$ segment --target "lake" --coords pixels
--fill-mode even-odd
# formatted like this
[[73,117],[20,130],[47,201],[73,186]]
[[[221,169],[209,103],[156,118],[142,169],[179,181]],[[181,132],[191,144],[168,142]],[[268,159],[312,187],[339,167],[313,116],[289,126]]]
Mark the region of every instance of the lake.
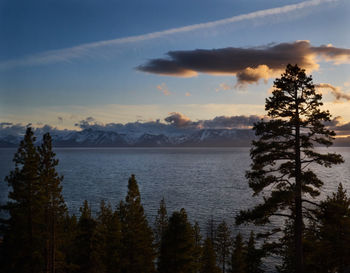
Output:
[[[145,210],[151,222],[156,214],[161,198],[164,197],[168,208],[168,213],[183,207],[188,212],[190,221],[197,220],[203,227],[212,214],[216,222],[225,219],[232,225],[235,216],[239,210],[250,207],[259,201],[259,198],[253,198],[245,177],[245,171],[249,169],[250,160],[248,147],[240,148],[56,148],[55,151],[59,160],[58,172],[64,176],[63,187],[63,195],[71,213],[77,213],[83,201],[87,200],[92,204],[93,212],[97,211],[99,202],[103,199],[111,202],[114,207],[126,196],[128,179],[131,174],[135,174],[138,182]],[[314,167],[317,173],[325,183],[321,193],[323,197],[336,189],[340,181],[350,193],[350,147],[330,149],[343,155],[345,163],[332,168]],[[4,178],[14,166],[12,162],[13,155],[16,149],[2,148],[0,152],[0,180],[1,202],[6,201],[8,188]]]

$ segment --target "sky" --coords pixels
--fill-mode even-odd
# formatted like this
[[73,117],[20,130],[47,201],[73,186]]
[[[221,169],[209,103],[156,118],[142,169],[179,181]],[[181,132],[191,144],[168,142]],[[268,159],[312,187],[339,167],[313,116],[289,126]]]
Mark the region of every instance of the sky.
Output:
[[270,94],[274,79],[280,75],[287,63],[297,63],[312,74],[316,87],[324,94],[323,100],[327,109],[342,123],[350,123],[350,35],[348,27],[350,23],[350,1],[346,0],[234,0],[182,0],[174,1],[152,0],[143,1],[99,0],[0,0],[0,121],[12,124],[32,124],[39,127],[47,124],[62,129],[74,129],[79,121],[91,117],[101,124],[112,123],[163,121],[171,113],[178,113],[194,121],[214,118],[218,116],[264,115],[264,100]]

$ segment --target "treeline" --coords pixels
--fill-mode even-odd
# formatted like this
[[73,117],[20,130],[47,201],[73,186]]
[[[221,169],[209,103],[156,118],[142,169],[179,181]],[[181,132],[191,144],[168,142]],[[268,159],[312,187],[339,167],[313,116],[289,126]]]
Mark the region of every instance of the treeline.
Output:
[[262,252],[255,248],[255,240],[253,232],[248,242],[244,242],[239,233],[233,241],[230,229],[224,221],[216,227],[213,221],[208,222],[207,236],[203,238],[198,223],[191,224],[184,209],[174,212],[168,217],[165,201],[161,200],[157,216],[154,225],[149,225],[141,202],[141,198],[135,176],[130,176],[126,198],[114,207],[102,201],[96,215],[92,214],[90,205],[85,200],[80,210],[80,216],[70,216],[61,193],[62,189],[60,184],[63,178],[55,170],[58,162],[52,149],[50,134],[43,135],[42,144],[38,147],[34,145],[35,139],[32,131],[29,127],[14,157],[15,168],[6,179],[11,189],[8,203],[1,208],[9,213],[7,218],[1,220],[1,230],[2,234],[0,272],[52,273],[56,272],[77,273],[98,273],[183,272],[209,272],[260,272]]
[[[148,222],[141,201],[141,197],[134,174],[128,180],[128,190],[125,199],[118,204],[111,205],[102,201],[98,211],[94,216],[87,201],[83,203],[78,216],[69,214],[63,198],[61,183],[63,179],[55,170],[58,162],[52,149],[50,134],[45,134],[40,146],[34,146],[35,138],[32,131],[29,127],[14,157],[15,168],[6,179],[10,187],[9,200],[2,208],[8,215],[1,220],[1,250],[0,272],[33,273],[144,273],[152,272],[167,273],[250,273],[263,272],[262,259],[271,254],[281,256],[281,264],[275,268],[279,272],[294,272],[295,257],[293,231],[294,226],[290,223],[281,228],[284,234],[278,241],[273,242],[261,239],[260,248],[255,247],[257,237],[252,232],[248,238],[243,238],[241,234],[234,234],[225,221],[215,224],[213,220],[209,220],[205,231],[201,232],[198,223],[191,224],[184,209],[167,214],[165,199],[161,200],[155,221],[152,226]],[[350,265],[350,199],[340,184],[337,192],[307,212],[308,219],[304,228],[304,260],[306,272],[346,272]]]

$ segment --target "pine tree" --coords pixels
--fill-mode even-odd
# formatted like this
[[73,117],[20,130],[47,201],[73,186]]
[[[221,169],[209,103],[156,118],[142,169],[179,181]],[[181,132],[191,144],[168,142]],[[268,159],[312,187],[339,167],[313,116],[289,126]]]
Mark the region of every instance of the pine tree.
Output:
[[[98,248],[99,246],[99,254],[101,258],[103,264],[104,272],[109,273],[117,273],[121,272],[121,250],[122,252],[121,243],[122,237],[121,228],[121,224],[117,212],[113,212],[110,204],[106,205],[104,201],[101,201],[100,208],[97,219],[97,230],[99,241]],[[100,273],[103,273],[102,268],[100,268]]]
[[345,272],[345,269],[350,269],[350,199],[343,188],[342,184],[339,184],[337,192],[332,194],[332,196],[328,196],[326,200],[322,201],[320,205],[315,212],[315,219],[313,223],[314,231],[313,241],[310,242],[310,254],[312,257],[310,262],[309,268],[315,268],[319,272]]
[[257,224],[264,224],[269,222],[271,216],[282,216],[291,219],[294,225],[295,272],[300,273],[304,271],[302,238],[303,240],[303,204],[312,202],[303,197],[307,196],[313,198],[319,195],[319,188],[324,184],[308,166],[312,163],[322,165],[326,167],[343,162],[342,157],[334,153],[322,154],[314,150],[314,145],[331,146],[335,133],[327,129],[323,123],[330,121],[330,112],[320,110],[322,95],[316,93],[311,76],[306,76],[305,71],[297,66],[288,65],[285,72],[274,83],[274,90],[271,97],[266,100],[265,109],[268,113],[270,120],[258,122],[254,126],[255,133],[260,138],[254,142],[250,154],[253,162],[250,170],[246,175],[249,180],[249,185],[253,190],[256,196],[268,188],[271,195],[264,197],[263,203],[248,211],[242,211],[235,220],[239,224],[245,221],[251,221]]
[[160,203],[157,215],[155,221],[154,226],[154,230],[155,244],[157,251],[157,257],[159,257],[160,251],[161,240],[168,225],[168,218],[166,206],[164,198],[162,198],[160,202]]
[[73,214],[72,216],[66,214],[62,224],[62,235],[61,239],[62,243],[62,247],[61,247],[64,258],[64,269],[59,272],[68,273],[74,273],[78,272],[79,267],[76,263],[77,257],[77,251],[80,250],[76,247],[78,230],[78,221],[77,217]]
[[233,244],[233,250],[231,256],[230,264],[229,273],[244,273],[251,272],[247,271],[246,256],[246,252],[241,234],[239,233],[236,237]]
[[193,233],[193,228],[189,222],[188,223],[187,215],[184,209],[182,209],[178,212],[174,211],[169,220],[169,224],[166,230],[162,239],[161,249],[158,269],[160,273],[195,273],[197,269],[196,267],[196,263],[194,254],[195,250],[195,239]]
[[99,273],[101,268],[104,268],[100,256],[99,249],[99,240],[97,230],[96,228],[97,224],[96,220],[92,217],[91,210],[87,200],[85,200],[82,207],[80,209],[81,214],[78,222],[77,229],[77,233],[74,244],[74,264],[77,269],[76,273]]
[[198,272],[201,266],[200,267],[201,262],[202,246],[202,238],[199,224],[196,220],[193,226],[193,234],[195,245],[193,254],[195,259],[195,271]]
[[37,148],[40,159],[39,172],[40,186],[44,194],[43,199],[44,219],[44,229],[43,236],[45,240],[45,273],[56,273],[56,268],[62,266],[63,261],[59,259],[60,254],[57,254],[59,241],[59,235],[63,235],[61,229],[63,220],[67,212],[67,208],[62,195],[62,186],[59,184],[63,181],[63,176],[59,176],[55,168],[58,164],[58,160],[55,158],[55,154],[52,150],[52,140],[50,134],[48,133],[43,135],[43,140],[41,146]]
[[263,271],[261,268],[262,258],[264,255],[263,251],[261,249],[257,249],[255,245],[255,236],[253,232],[253,230],[250,234],[250,235],[249,239],[247,243],[246,260],[246,272],[251,273],[262,273]]
[[215,233],[216,231],[216,226],[214,220],[213,215],[211,215],[211,218],[207,221],[206,228],[207,237],[210,238],[211,241],[214,242],[214,239],[216,235]]
[[232,245],[231,236],[231,232],[228,227],[225,221],[223,220],[218,226],[216,230],[216,235],[214,241],[214,245],[216,253],[218,260],[221,265],[222,271],[224,273],[226,272],[226,265],[230,256],[230,250]]
[[212,241],[208,237],[204,242],[204,244],[201,258],[201,262],[200,273],[219,273],[221,272],[219,267],[217,266],[216,261],[216,257]]
[[3,224],[2,226],[4,237],[4,250],[5,256],[3,260],[4,272],[33,273],[42,272],[44,263],[43,249],[44,245],[41,237],[42,231],[42,213],[43,197],[40,185],[39,172],[39,156],[34,144],[35,138],[32,130],[29,126],[26,131],[24,138],[21,142],[13,160],[15,164],[15,168],[5,179],[11,189],[8,196],[10,201],[3,208],[9,213],[9,219],[2,220]]
[[125,201],[120,203],[119,210],[119,214],[121,219],[123,239],[122,240],[122,273],[147,273],[155,271],[154,263],[155,255],[155,250],[153,244],[153,234],[152,230],[149,226],[141,202],[141,198],[137,183],[134,174],[129,178],[128,187],[128,192]]

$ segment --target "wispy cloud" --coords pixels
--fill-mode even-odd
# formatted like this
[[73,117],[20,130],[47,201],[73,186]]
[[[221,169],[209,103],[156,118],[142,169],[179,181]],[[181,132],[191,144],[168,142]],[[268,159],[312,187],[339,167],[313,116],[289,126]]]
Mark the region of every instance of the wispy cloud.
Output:
[[171,94],[171,93],[168,89],[168,88],[165,83],[161,83],[163,84],[157,85],[157,89],[161,92],[166,96],[172,95]]
[[336,102],[340,102],[341,100],[350,101],[350,93],[347,93],[343,91],[341,87],[337,86],[334,86],[328,83],[320,83],[315,85],[315,87],[318,89],[324,89],[329,90],[334,97]]
[[261,10],[245,14],[238,15],[231,17],[219,20],[196,24],[175,28],[145,34],[95,42],[83,44],[68,48],[48,51],[28,56],[27,57],[0,62],[0,69],[8,69],[20,66],[31,66],[42,65],[61,62],[69,62],[75,59],[90,55],[92,50],[93,50],[105,47],[137,42],[159,38],[170,35],[211,28],[234,23],[246,20],[250,20],[289,13],[295,11],[320,5],[324,3],[334,2],[338,0],[309,0],[294,4],[268,9]]

